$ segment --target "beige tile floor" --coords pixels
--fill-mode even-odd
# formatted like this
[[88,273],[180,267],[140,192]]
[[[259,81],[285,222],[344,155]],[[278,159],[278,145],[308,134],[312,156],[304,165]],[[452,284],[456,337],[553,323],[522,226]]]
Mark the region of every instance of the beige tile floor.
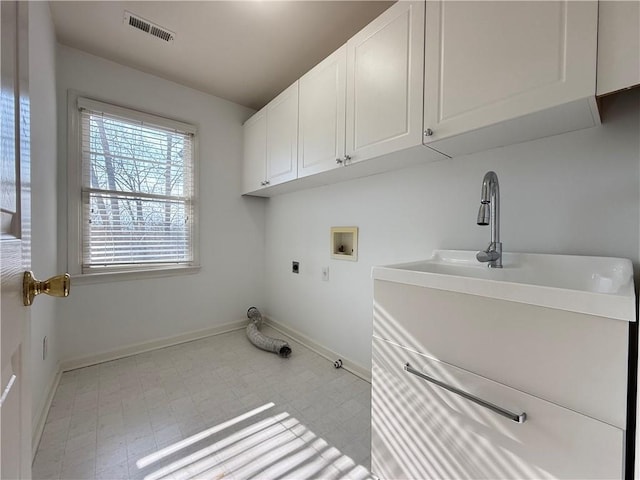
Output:
[[[265,479],[370,478],[370,384],[342,369],[336,370],[331,362],[291,340],[293,354],[288,360],[254,348],[241,330],[65,373],[56,392],[33,466],[33,479],[220,479],[260,478]],[[279,333],[266,327],[265,334],[282,337]]]

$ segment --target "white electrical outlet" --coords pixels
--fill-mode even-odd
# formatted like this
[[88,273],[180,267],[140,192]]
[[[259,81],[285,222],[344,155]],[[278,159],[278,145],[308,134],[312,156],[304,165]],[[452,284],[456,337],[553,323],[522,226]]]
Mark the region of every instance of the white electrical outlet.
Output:
[[328,266],[326,267],[322,267],[322,280],[325,281],[329,281],[329,268]]

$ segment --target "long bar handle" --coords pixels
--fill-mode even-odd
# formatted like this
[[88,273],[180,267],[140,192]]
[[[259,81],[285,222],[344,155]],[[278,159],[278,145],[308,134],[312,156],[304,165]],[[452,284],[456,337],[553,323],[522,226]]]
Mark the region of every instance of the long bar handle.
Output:
[[15,374],[12,374],[9,380],[0,397],[0,407],[2,406],[13,386],[17,378]]
[[468,393],[425,374],[411,367],[409,363],[405,363],[404,370],[423,379],[435,384],[449,391],[486,408],[515,422],[521,424],[525,422],[527,417],[525,411],[519,414],[511,412],[505,409]]

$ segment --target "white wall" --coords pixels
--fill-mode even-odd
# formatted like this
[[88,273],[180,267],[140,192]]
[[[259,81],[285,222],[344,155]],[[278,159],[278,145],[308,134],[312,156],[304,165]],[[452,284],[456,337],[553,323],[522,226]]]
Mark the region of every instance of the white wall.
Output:
[[[38,279],[45,279],[58,273],[56,250],[56,194],[56,96],[55,73],[55,35],[48,2],[30,2],[29,7],[29,60],[31,112],[32,212],[32,269]],[[56,374],[59,355],[57,328],[55,317],[56,300],[43,295],[31,306],[31,346],[33,427],[37,428],[37,422],[45,405],[46,397]],[[49,344],[47,359],[42,359],[42,341],[46,335]]]
[[[200,255],[202,268],[198,274],[149,279],[72,286],[71,297],[59,303],[60,336],[62,340],[61,360],[117,350],[126,346],[204,329],[242,319],[250,305],[263,303],[264,265],[264,204],[260,199],[244,198],[239,195],[242,152],[242,122],[253,112],[249,109],[165,80],[64,46],[59,46],[57,58],[60,186],[66,185],[67,89],[73,89],[89,96],[195,124],[199,127],[200,167]],[[61,246],[66,246],[66,189],[62,186],[59,201],[59,241]]]
[[[488,228],[475,225],[482,179],[486,171],[495,170],[499,177],[501,192],[501,235],[505,251],[577,254],[628,257],[638,266],[639,218],[640,97],[637,90],[612,97],[607,103],[605,122],[602,126],[417,167],[271,198],[268,203],[266,223],[266,313],[275,320],[306,335],[322,345],[366,368],[370,368],[370,346],[372,330],[372,266],[428,258],[435,248],[478,250],[487,246],[490,233]],[[359,226],[359,257],[357,263],[329,259],[329,231],[331,226]],[[321,281],[321,266],[330,266],[330,282]],[[300,261],[300,275],[291,274],[291,260]]]

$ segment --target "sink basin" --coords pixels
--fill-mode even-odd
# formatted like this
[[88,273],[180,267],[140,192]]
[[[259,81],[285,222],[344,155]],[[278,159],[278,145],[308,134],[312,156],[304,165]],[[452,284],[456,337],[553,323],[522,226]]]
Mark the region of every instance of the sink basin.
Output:
[[469,294],[589,314],[627,321],[635,321],[635,296],[631,260],[619,258],[539,254],[503,253],[503,269],[491,269],[476,260],[475,251],[437,250],[429,260],[373,268],[373,278],[377,279]]

